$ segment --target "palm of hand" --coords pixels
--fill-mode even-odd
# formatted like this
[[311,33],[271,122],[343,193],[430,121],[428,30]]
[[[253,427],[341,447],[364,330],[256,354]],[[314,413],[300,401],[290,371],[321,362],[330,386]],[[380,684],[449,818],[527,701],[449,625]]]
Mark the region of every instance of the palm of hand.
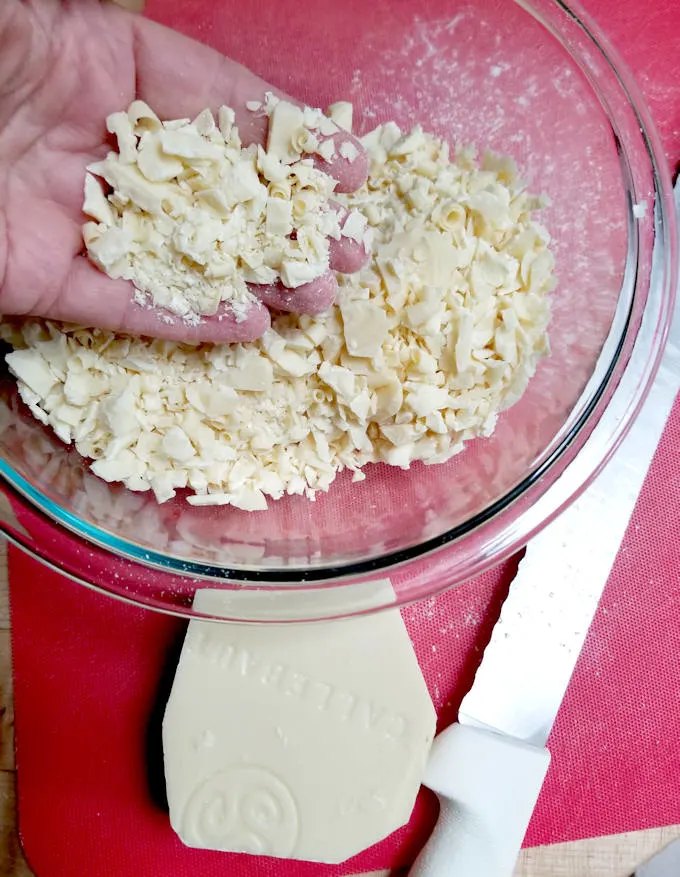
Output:
[[[56,0],[5,0],[0,15],[0,84],[0,155],[0,313],[28,314],[143,334],[194,340],[233,340],[231,320],[206,320],[196,328],[160,321],[157,313],[135,305],[130,285],[104,276],[84,256],[81,236],[83,187],[86,166],[113,147],[104,125],[105,116],[126,106],[136,97],[142,97],[164,116],[192,116],[206,106],[230,103],[236,107],[261,96],[268,86],[245,69],[208,48],[110,5],[91,0],[67,6]],[[305,310],[305,297],[323,295],[331,301],[335,291],[331,275],[316,282],[314,289],[300,289],[291,309]],[[335,253],[335,269],[357,270],[365,254],[346,250]],[[237,121],[248,140],[262,139],[264,122],[244,114]],[[250,324],[255,338],[270,322],[265,307],[253,308]],[[361,184],[365,169],[360,162],[354,170],[342,184],[347,191]],[[260,298],[276,307],[282,291],[265,288]]]
[[[11,65],[11,55],[0,55],[0,82],[15,82],[10,100],[27,96],[20,106],[10,110],[11,121],[0,137],[0,184],[3,197],[7,245],[5,274],[0,305],[3,313],[25,313],[59,317],[70,312],[72,297],[80,298],[89,291],[83,279],[93,271],[82,256],[82,190],[86,165],[110,150],[103,121],[106,115],[128,104],[135,96],[135,65],[131,29],[117,11],[92,2],[80,10],[65,11],[59,4],[47,3],[33,9],[17,4],[13,24],[17,57],[29,58],[29,63],[14,72],[2,68]],[[94,325],[125,323],[125,298],[111,302],[97,296],[85,306],[83,317],[89,316]],[[110,313],[112,304],[118,313]]]

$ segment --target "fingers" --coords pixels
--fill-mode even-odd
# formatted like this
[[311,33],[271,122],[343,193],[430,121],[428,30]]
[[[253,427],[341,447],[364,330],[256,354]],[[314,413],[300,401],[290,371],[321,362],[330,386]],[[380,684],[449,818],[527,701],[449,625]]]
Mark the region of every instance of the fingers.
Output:
[[[367,262],[370,254],[363,244],[348,237],[342,236],[338,241],[329,237],[330,251],[330,267],[335,271],[350,274],[360,270]],[[333,203],[333,207],[340,216],[340,224],[342,229],[350,213],[338,203]]]
[[[250,285],[251,291],[268,307],[275,311],[292,312],[311,315],[321,313],[333,305],[337,296],[338,284],[333,272],[353,273],[361,269],[368,259],[368,253],[363,245],[347,237],[341,237],[340,240],[329,239],[330,249],[330,265],[332,270],[311,282],[296,288],[288,288],[279,283],[268,285]],[[341,215],[341,227],[346,220],[349,211],[334,203],[334,207]]]
[[[243,66],[225,57],[211,48],[143,17],[133,17],[129,24],[134,34],[138,95],[164,118],[193,117],[206,107],[216,111],[223,103],[233,108],[243,142],[265,144],[269,119],[264,114],[248,111],[246,102],[262,102],[266,92],[271,91],[281,98],[299,105],[295,100],[270,85]],[[328,162],[314,155],[317,166],[338,181],[337,192],[353,192],[364,183],[368,174],[368,158],[359,141],[347,132],[341,131],[332,136],[336,146],[335,156]],[[340,148],[344,142],[351,145],[352,162],[343,156]]]
[[261,101],[266,91],[275,91],[268,84],[246,68],[203,44],[145,18],[134,18],[131,22],[135,38],[135,55],[138,94],[163,118],[193,117],[206,107],[216,110],[222,105],[229,105],[235,110],[237,127],[245,141],[265,143],[267,128],[267,118],[247,110],[245,103],[249,101]]
[[[328,162],[319,156],[314,156],[317,168],[337,181],[336,191],[342,193],[349,193],[357,190],[365,183],[368,176],[369,166],[368,156],[360,142],[348,132],[342,130],[335,134],[321,140],[332,140],[335,147],[335,153]],[[352,161],[343,155],[343,146],[349,147]]]
[[38,313],[41,317],[135,335],[142,335],[184,342],[208,342],[231,343],[255,340],[263,335],[271,323],[269,312],[261,303],[254,303],[243,320],[238,321],[228,305],[223,305],[215,316],[203,318],[198,324],[192,325],[169,312],[140,305],[134,300],[134,289],[131,283],[121,280],[113,280],[101,272],[84,257],[78,257],[55,302]]
[[266,305],[273,310],[287,312],[292,312],[311,315],[321,313],[331,307],[335,300],[338,289],[337,280],[331,271],[311,282],[292,289],[285,287],[280,283],[269,285],[251,285],[249,289]]
[[260,338],[271,326],[271,318],[268,309],[259,303],[254,303],[243,320],[237,320],[229,305],[222,304],[216,315],[202,318],[198,325],[189,325],[181,318],[155,311],[144,311],[152,315],[148,329],[136,328],[140,312],[145,310],[134,303],[130,315],[136,327],[126,331],[131,334],[142,334],[165,339],[190,343],[194,342],[231,343],[254,341]]

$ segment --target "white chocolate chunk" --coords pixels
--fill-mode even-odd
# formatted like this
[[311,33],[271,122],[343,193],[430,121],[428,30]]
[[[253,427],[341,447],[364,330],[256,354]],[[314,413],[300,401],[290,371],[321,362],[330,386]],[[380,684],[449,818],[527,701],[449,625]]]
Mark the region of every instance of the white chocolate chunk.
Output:
[[235,121],[235,113],[233,109],[224,105],[219,108],[218,115],[218,123],[220,131],[225,141],[229,141]]
[[138,100],[134,100],[130,105],[127,112],[128,118],[137,135],[143,130],[148,131],[160,131],[162,127],[160,120],[154,111],[144,101]]
[[208,137],[217,131],[217,126],[213,114],[208,107],[200,112],[194,121],[193,124],[200,135]]
[[197,494],[192,495],[186,498],[190,505],[201,507],[226,505],[231,504],[231,496],[228,494],[214,494],[205,494],[201,495]]
[[145,178],[152,182],[167,182],[182,173],[184,166],[179,158],[169,155],[162,149],[160,137],[152,135],[143,139],[139,147],[137,157],[137,166]]
[[167,454],[169,459],[180,463],[185,462],[195,456],[195,450],[185,431],[180,426],[172,426],[165,435],[162,442],[162,449]]
[[318,127],[320,134],[326,137],[330,137],[337,133],[339,129],[336,123],[331,118],[322,115],[319,121]]
[[117,227],[112,227],[103,231],[101,235],[90,243],[89,250],[91,258],[114,279],[123,276],[126,260],[131,244],[131,238],[130,234]]
[[291,146],[292,136],[304,125],[303,113],[301,109],[284,101],[279,101],[274,107],[269,117],[269,125],[267,147],[267,152],[285,164],[290,164],[299,157],[299,153]]
[[228,191],[237,202],[248,202],[263,195],[266,200],[267,191],[265,186],[261,183],[256,169],[252,162],[246,160],[242,160],[232,169],[229,175],[228,187]]
[[106,125],[108,131],[116,136],[119,151],[121,159],[124,163],[134,163],[136,159],[136,139],[131,121],[127,113],[123,112],[118,112],[110,115],[107,119]]
[[342,227],[341,232],[344,237],[349,237],[357,243],[361,243],[367,227],[367,221],[365,216],[357,210],[353,210],[348,214]]
[[386,312],[375,303],[370,301],[351,300],[341,302],[340,308],[343,320],[344,337],[348,352],[353,356],[362,357],[373,357],[380,351],[385,340],[389,326]]
[[269,199],[267,203],[266,212],[266,229],[269,234],[286,236],[289,235],[292,229],[292,205],[289,201],[285,201],[280,199]]
[[325,272],[326,268],[322,263],[316,264],[290,260],[284,260],[281,265],[280,272],[281,279],[284,286],[291,288],[296,288],[300,286],[311,282],[320,276]]
[[[227,625],[191,620],[163,722],[163,745],[171,825],[187,846],[330,863],[341,862],[380,840],[409,820],[435,730],[435,714],[399,610],[394,609],[369,617],[308,625]],[[205,590],[197,591],[193,607],[206,614],[229,615],[238,596]],[[253,822],[246,804],[255,796],[277,816]],[[217,821],[211,817],[215,807],[227,808],[233,818]]]
[[350,370],[344,367],[331,365],[328,363],[322,363],[318,370],[319,376],[325,383],[335,391],[339,398],[347,402],[351,401],[355,398],[356,392],[356,379],[354,373]]
[[330,161],[336,156],[336,150],[334,142],[331,140],[326,140],[317,145],[316,152],[326,161]]
[[355,144],[348,140],[342,142],[339,149],[340,155],[351,163],[355,161],[359,155],[359,151]]
[[290,350],[283,350],[272,357],[277,366],[287,375],[294,377],[301,377],[314,371],[314,366],[304,357],[297,353]]
[[97,475],[107,481],[121,481],[138,476],[139,472],[139,462],[130,450],[124,449],[111,459],[103,459],[96,462],[92,468]]
[[389,157],[401,157],[416,152],[425,145],[425,137],[421,127],[417,125],[410,133],[402,137],[395,143],[388,148],[388,153]]
[[241,366],[227,369],[221,373],[221,378],[233,389],[242,391],[265,392],[270,389],[273,379],[272,363],[263,357],[253,357]]
[[83,212],[94,219],[98,222],[108,226],[113,224],[115,215],[113,209],[107,199],[99,182],[88,172],[85,179],[85,200],[83,206]]
[[217,160],[220,155],[219,146],[208,141],[198,133],[196,129],[188,128],[174,131],[164,130],[159,134],[161,147],[166,154],[180,157],[186,159],[196,159]]
[[[265,152],[260,146],[258,149],[258,169],[264,178],[272,183],[280,183],[285,180],[289,172],[289,167],[285,166],[277,157]],[[270,196],[273,193],[270,187]]]
[[58,381],[48,364],[38,352],[30,349],[18,349],[6,355],[6,361],[11,373],[39,397],[46,398]]
[[346,131],[351,133],[353,121],[353,106],[350,102],[344,101],[338,101],[329,106],[327,110],[327,116],[331,118],[335,124]]
[[145,178],[136,166],[117,163],[107,160],[108,161],[92,164],[88,169],[94,174],[102,176],[114,189],[117,195],[133,203],[146,212],[159,215],[163,210],[163,200],[171,195],[170,190],[162,185],[155,185]]
[[245,511],[262,511],[267,510],[268,506],[266,498],[260,489],[256,488],[242,488],[239,492],[229,497],[229,503],[235,507]]

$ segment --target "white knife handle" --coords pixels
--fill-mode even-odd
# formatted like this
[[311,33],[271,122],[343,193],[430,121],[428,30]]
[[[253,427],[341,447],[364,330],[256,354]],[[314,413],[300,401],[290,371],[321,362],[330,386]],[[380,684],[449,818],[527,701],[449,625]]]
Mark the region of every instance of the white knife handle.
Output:
[[454,724],[435,738],[423,783],[437,793],[441,806],[439,819],[434,832],[410,871],[410,877],[511,877],[523,839],[549,766],[549,751],[466,725]]

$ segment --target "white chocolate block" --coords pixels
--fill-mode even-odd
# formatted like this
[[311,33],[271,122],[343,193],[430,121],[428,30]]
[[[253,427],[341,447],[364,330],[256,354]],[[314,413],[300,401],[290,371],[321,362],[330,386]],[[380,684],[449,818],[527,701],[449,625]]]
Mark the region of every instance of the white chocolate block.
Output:
[[[163,736],[166,777],[171,824],[184,843],[192,847],[337,863],[379,841],[409,820],[435,730],[436,716],[400,614],[397,609],[348,621],[284,625],[240,625],[191,620],[164,719]],[[228,615],[232,597],[214,589],[197,591],[194,606],[205,613]]]

